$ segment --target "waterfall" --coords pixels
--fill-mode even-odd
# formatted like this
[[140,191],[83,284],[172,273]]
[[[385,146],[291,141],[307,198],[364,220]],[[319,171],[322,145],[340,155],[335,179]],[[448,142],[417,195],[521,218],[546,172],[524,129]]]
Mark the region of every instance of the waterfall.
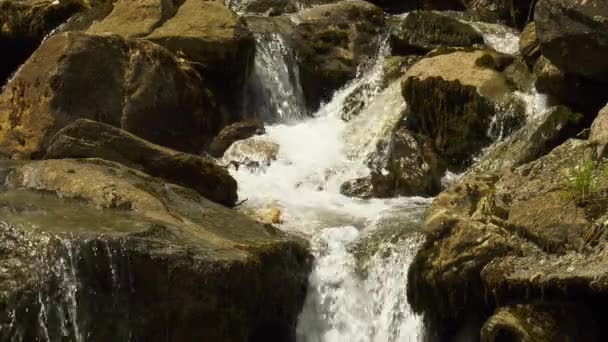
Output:
[[[340,194],[340,185],[345,181],[369,174],[365,161],[376,148],[377,143],[388,136],[403,114],[405,107],[399,79],[384,89],[383,59],[390,53],[387,42],[383,39],[377,56],[367,65],[362,66],[357,77],[335,93],[332,99],[311,116],[292,122],[293,116],[282,116],[283,122],[266,127],[267,134],[235,143],[226,153],[222,162],[227,163],[248,154],[251,160],[260,160],[255,149],[267,151],[269,146],[276,146],[278,150],[273,158],[269,158],[262,167],[242,167],[231,172],[238,182],[240,198],[247,199],[244,210],[261,211],[272,208],[281,213],[281,229],[303,235],[309,239],[316,259],[314,269],[310,277],[307,298],[298,322],[297,337],[300,342],[360,341],[364,342],[417,341],[422,339],[422,326],[419,318],[411,312],[406,299],[407,270],[417,247],[419,236],[414,228],[420,225],[423,211],[430,204],[430,200],[421,198],[405,198],[364,200],[349,198]],[[261,75],[276,75],[277,69],[285,74],[290,66],[277,67],[265,61],[285,61],[283,49],[268,49],[268,46],[282,46],[275,42],[259,47],[257,68],[271,68],[257,71]],[[299,112],[280,81],[264,90],[272,93],[270,103],[285,103],[288,114]],[[356,103],[359,108],[352,111],[351,103]],[[361,246],[375,245],[373,251]],[[258,40],[258,44],[268,44],[268,41]]]
[[255,33],[256,49],[254,70],[247,86],[245,101],[245,115],[254,115],[268,122],[300,120],[307,114],[303,92],[300,83],[299,74],[294,54],[279,33]]

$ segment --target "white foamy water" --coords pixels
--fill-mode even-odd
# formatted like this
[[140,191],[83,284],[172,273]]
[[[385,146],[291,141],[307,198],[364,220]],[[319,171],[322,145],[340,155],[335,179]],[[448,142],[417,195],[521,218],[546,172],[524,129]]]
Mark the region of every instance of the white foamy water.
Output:
[[486,45],[499,52],[513,55],[517,53],[519,49],[519,32],[512,28],[503,25],[479,22],[472,22],[474,28],[482,34]]
[[[363,342],[418,341],[422,337],[420,319],[411,312],[406,300],[407,270],[416,249],[414,229],[400,238],[380,241],[378,250],[366,253],[366,271],[364,275],[358,268],[361,264],[354,250],[355,245],[381,228],[398,230],[412,226],[411,222],[419,222],[423,211],[430,203],[428,199],[408,198],[361,200],[340,195],[340,185],[348,180],[367,175],[369,171],[364,163],[369,153],[375,151],[377,142],[388,136],[406,109],[398,80],[382,90],[382,68],[388,49],[384,44],[374,64],[361,71],[359,76],[336,93],[330,102],[322,106],[314,116],[297,122],[268,126],[266,135],[235,143],[226,153],[223,162],[248,159],[258,161],[260,167],[254,169],[243,167],[231,171],[239,184],[239,195],[249,209],[278,208],[281,214],[282,229],[304,235],[310,239],[315,261],[314,269],[310,277],[306,303],[298,323],[298,342],[315,342],[359,341]],[[354,96],[365,107],[347,122],[341,120],[348,102]]]

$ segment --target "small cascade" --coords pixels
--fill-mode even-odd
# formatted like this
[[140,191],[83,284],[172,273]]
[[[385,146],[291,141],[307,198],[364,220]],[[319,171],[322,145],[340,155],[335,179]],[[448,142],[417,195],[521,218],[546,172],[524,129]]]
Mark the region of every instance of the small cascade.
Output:
[[300,119],[307,115],[306,104],[300,82],[299,73],[293,52],[289,48],[280,33],[264,33],[262,34],[255,34],[256,50],[254,70],[247,86],[245,101],[245,115],[253,115],[267,122],[288,122]]
[[[360,341],[364,342],[421,341],[422,328],[419,318],[410,311],[406,298],[406,273],[417,246],[417,234],[414,227],[419,226],[423,211],[431,203],[427,199],[405,198],[362,200],[340,195],[340,185],[346,181],[369,174],[365,161],[371,153],[376,151],[378,143],[388,136],[403,115],[405,103],[401,94],[400,81],[395,81],[385,88],[383,69],[385,56],[390,52],[385,40],[372,64],[360,68],[359,76],[334,94],[332,100],[322,106],[313,116],[294,122],[276,124],[266,127],[267,134],[235,143],[226,153],[222,162],[227,165],[232,160],[243,160],[247,154],[257,167],[241,167],[230,171],[239,183],[239,196],[246,200],[243,210],[262,211],[273,209],[280,214],[282,229],[303,235],[310,238],[316,261],[310,280],[306,302],[298,324],[298,342]],[[395,232],[405,228],[408,232],[396,239],[393,234],[380,234],[373,244],[365,241],[382,231]],[[360,251],[359,245],[374,245],[377,249]]]
[[482,34],[486,45],[501,53],[515,55],[519,50],[519,32],[512,28],[503,25],[479,22],[473,22],[473,27]]

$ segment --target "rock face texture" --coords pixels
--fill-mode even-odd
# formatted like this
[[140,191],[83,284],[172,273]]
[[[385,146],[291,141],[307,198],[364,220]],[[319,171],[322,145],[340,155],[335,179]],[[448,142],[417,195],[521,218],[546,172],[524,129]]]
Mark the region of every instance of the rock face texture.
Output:
[[221,127],[221,120],[199,74],[187,64],[177,59],[162,48],[152,43],[136,40],[126,40],[117,36],[96,36],[83,33],[71,32],[53,36],[44,43],[28,61],[0,96],[0,150],[2,155],[14,158],[28,158],[34,156],[41,156],[55,133],[78,118],[86,118],[116,126],[155,143],[184,151],[199,152],[204,145]]
[[499,22],[511,26],[522,28],[533,18],[535,7],[537,0],[514,0],[510,1],[494,0],[464,0],[467,8],[467,12],[476,20],[491,22]]
[[434,49],[441,47],[467,47],[484,44],[483,36],[469,24],[465,23],[454,16],[447,15],[440,12],[424,11],[417,11],[409,13],[404,19],[397,17],[390,22],[392,27],[391,34],[391,47],[394,53],[405,55],[412,54],[424,54]]
[[[606,182],[601,178],[606,166],[604,160],[594,161],[595,151],[586,141],[568,140],[545,156],[507,172],[468,177],[436,198],[428,214],[424,229],[427,241],[418,254],[409,272],[408,295],[415,310],[424,312],[430,324],[437,327],[439,334],[454,334],[467,325],[480,328],[483,341],[499,341],[503,335],[526,340],[559,340],[567,337],[592,341],[599,340],[598,330],[605,322],[602,313],[606,305],[599,299],[605,294],[605,243]],[[565,319],[561,313],[580,312],[580,318],[570,320],[572,325],[555,325]],[[535,306],[538,297],[541,307]]]
[[156,145],[135,136],[125,131],[103,123],[80,119],[59,131],[52,140],[44,158],[49,159],[78,158],[98,158],[119,163],[173,183],[196,190],[200,195],[214,202],[228,206],[233,206],[237,199],[237,183],[226,170],[218,166],[210,159],[176,151]]
[[543,55],[564,72],[574,74],[601,81],[608,81],[608,62],[605,57],[608,52],[608,4],[603,1],[588,0],[577,0],[573,1],[561,0],[539,0],[535,14],[535,19],[537,34]]
[[404,98],[408,104],[407,125],[413,131],[430,137],[437,152],[450,164],[456,166],[465,162],[475,153],[490,142],[490,138],[487,134],[491,119],[499,106],[512,105],[517,113],[517,105],[509,104],[508,94],[514,87],[499,70],[503,62],[500,56],[486,50],[474,50],[472,51],[460,51],[424,58],[410,68],[406,73],[402,88]]
[[6,339],[38,340],[42,338],[99,341],[135,339],[149,341],[198,341],[210,339],[214,341],[295,341],[295,323],[306,293],[306,279],[311,266],[305,243],[284,235],[273,228],[262,226],[233,211],[207,201],[195,192],[157,179],[118,164],[98,159],[25,162],[2,162],[3,191],[0,195],[0,209],[2,213],[0,263],[0,338]]
[[263,124],[255,120],[251,120],[233,124],[226,127],[216,136],[209,146],[208,151],[211,156],[218,158],[223,156],[225,151],[234,143],[237,141],[244,140],[255,135],[263,134],[265,131]]

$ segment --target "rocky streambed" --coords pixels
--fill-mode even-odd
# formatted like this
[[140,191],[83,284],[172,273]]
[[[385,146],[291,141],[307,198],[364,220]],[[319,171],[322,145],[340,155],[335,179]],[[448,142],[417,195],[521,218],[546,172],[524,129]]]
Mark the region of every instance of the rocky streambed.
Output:
[[607,182],[605,161],[608,70],[606,63],[608,6],[600,0],[477,1],[317,0],[168,1],[146,0],[0,0],[0,46],[6,58],[0,67],[0,227],[0,341],[298,341],[302,342],[485,341],[599,341],[605,339]]

